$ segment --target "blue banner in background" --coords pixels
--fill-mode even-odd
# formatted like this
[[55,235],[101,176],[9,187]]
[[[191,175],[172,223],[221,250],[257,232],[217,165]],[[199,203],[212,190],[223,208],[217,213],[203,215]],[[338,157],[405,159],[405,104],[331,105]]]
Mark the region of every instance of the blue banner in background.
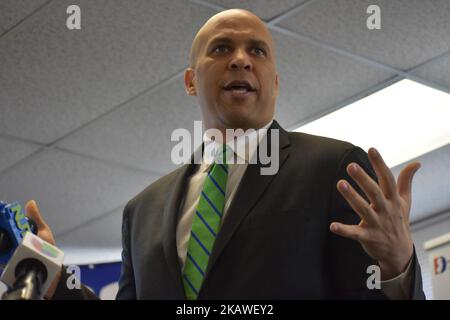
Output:
[[116,294],[118,289],[118,281],[120,276],[121,266],[121,262],[114,262],[110,263],[96,264],[83,265],[79,265],[81,273],[81,282],[85,285],[92,289],[100,298],[104,300],[108,300],[115,299]]

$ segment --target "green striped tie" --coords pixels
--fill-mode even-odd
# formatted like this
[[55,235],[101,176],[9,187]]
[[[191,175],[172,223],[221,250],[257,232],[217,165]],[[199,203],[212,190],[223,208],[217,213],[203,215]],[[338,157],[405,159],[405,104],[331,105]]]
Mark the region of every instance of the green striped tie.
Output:
[[228,173],[228,165],[221,159],[226,159],[227,149],[226,145],[223,145],[223,149],[216,156],[217,161],[213,163],[205,180],[193,220],[185,265],[183,273],[183,280],[186,297],[191,300],[196,299],[200,290],[214,243],[219,231],[225,202],[225,195]]

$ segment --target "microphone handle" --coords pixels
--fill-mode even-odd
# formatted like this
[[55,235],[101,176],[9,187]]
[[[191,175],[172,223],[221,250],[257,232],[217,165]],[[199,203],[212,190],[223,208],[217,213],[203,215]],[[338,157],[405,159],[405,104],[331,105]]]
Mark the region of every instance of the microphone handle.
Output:
[[42,295],[41,289],[42,285],[45,281],[47,276],[47,272],[45,266],[39,261],[35,259],[27,259],[20,262],[16,268],[16,280],[13,286],[6,292],[4,294],[2,298],[4,300],[40,300]]
[[16,281],[15,285],[11,289],[4,293],[2,300],[40,300],[39,288],[40,288],[37,271],[31,270]]

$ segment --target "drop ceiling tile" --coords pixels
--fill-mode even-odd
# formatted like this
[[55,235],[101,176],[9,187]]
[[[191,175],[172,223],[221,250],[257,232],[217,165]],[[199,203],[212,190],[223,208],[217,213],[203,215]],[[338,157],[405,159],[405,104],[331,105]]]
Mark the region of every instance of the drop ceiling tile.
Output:
[[444,88],[450,90],[450,53],[423,65],[418,68],[411,73],[414,75],[420,77],[427,80],[438,84]]
[[273,0],[211,0],[207,2],[221,6],[228,9],[236,8],[249,10],[257,15],[262,19],[266,21],[279,15],[282,14],[290,9],[294,8],[303,3],[307,0],[287,0],[277,1],[275,6]]
[[189,48],[196,31],[213,12],[209,9],[191,4],[187,1],[137,0],[131,5],[127,2],[117,0],[77,1],[81,9],[81,30],[68,30],[65,25],[67,7],[73,1],[54,1],[34,15],[25,23],[4,36],[0,42],[0,114],[0,132],[44,143],[49,143],[99,116],[183,69],[187,65]]
[[76,246],[88,249],[101,248],[121,248],[121,235],[122,213],[122,209],[120,210],[116,210],[103,214],[99,217],[73,230],[56,237],[57,245],[60,247],[74,247]]
[[20,21],[47,2],[49,0],[0,0],[0,27],[5,31],[9,29],[15,25]]
[[60,234],[77,226],[99,215],[117,208],[126,202],[158,178],[147,173],[109,164],[99,161],[53,149],[38,152],[29,160],[0,175],[0,188],[4,200],[10,202],[17,201],[23,205],[30,199],[36,200],[45,219],[52,229],[55,235]]
[[313,45],[303,43],[285,35],[274,32],[274,38],[277,51],[277,64],[280,81],[279,90],[279,96],[277,104],[277,117],[284,126],[292,126],[308,119],[315,119],[318,114],[325,114],[347,99],[387,80],[392,78],[394,74],[356,61],[347,57],[337,54]]
[[40,148],[39,145],[23,142],[2,137],[0,137],[0,148],[1,152],[0,163],[0,172],[1,172],[12,165],[28,156]]
[[58,143],[58,147],[64,148],[79,153],[94,156],[101,159],[108,159],[142,169],[155,171],[159,173],[165,173],[179,166],[171,162],[171,150],[178,142],[171,142],[171,135],[174,129],[183,128],[193,132],[194,120],[202,120],[196,98],[187,96],[184,90],[181,77],[155,91],[142,96],[120,109],[87,126],[75,134],[66,138]]
[[[278,24],[283,27],[314,39],[354,53],[395,67],[404,70],[411,68],[450,49],[450,21],[448,17],[450,10],[450,1],[446,0],[315,0],[297,14]],[[369,5],[378,5],[381,10],[381,30],[369,30],[366,25],[366,21],[369,16],[366,12]]]

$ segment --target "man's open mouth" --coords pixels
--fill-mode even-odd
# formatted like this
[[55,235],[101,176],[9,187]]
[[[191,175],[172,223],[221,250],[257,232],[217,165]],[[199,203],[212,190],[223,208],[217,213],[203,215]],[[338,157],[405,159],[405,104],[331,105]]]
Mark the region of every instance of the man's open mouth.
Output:
[[243,94],[249,92],[253,92],[257,91],[255,89],[248,81],[244,80],[235,80],[228,83],[224,86],[224,90],[233,92],[234,93]]

